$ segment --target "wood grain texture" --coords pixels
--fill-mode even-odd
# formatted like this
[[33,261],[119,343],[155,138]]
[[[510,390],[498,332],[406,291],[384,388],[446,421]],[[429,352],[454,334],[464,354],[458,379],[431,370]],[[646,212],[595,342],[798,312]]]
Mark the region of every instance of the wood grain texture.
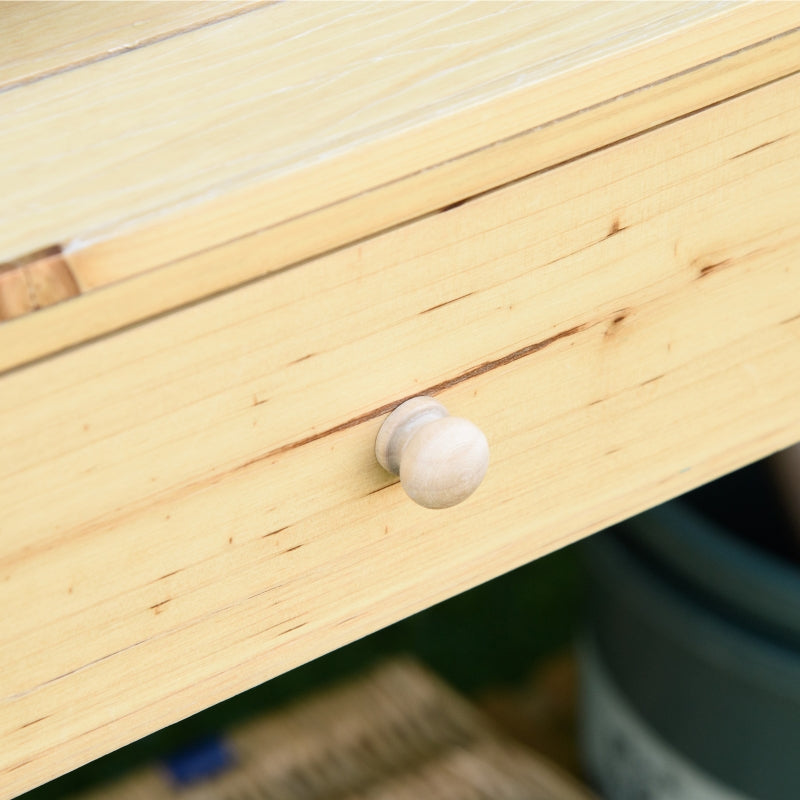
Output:
[[[38,245],[63,244],[84,297],[0,330],[0,369],[14,366],[231,287],[602,146],[789,73],[800,67],[800,4],[572,4],[567,15],[562,4],[355,4],[326,4],[273,5],[203,30],[1,95],[0,110],[13,123],[0,133],[0,146],[19,155],[0,174],[9,191],[0,212],[0,248],[15,256]],[[55,119],[71,134],[55,143],[44,122]],[[78,108],[73,100],[89,82],[94,91]]]
[[[2,431],[0,562],[0,795],[5,798],[259,682],[800,438],[800,76],[792,76],[425,218],[4,376],[0,396]],[[492,447],[492,466],[479,490],[459,507],[435,512],[415,506],[374,460],[374,439],[384,416],[404,398],[423,393],[437,396],[450,411],[479,423]]]
[[3,2],[0,15],[0,39],[4,43],[0,55],[0,92],[5,92],[18,87],[160,42],[174,36],[213,24],[264,4],[264,2],[240,2],[233,0],[222,2],[154,2],[150,0],[135,2],[125,1],[112,4],[91,2],[42,2],[27,0],[23,2]]

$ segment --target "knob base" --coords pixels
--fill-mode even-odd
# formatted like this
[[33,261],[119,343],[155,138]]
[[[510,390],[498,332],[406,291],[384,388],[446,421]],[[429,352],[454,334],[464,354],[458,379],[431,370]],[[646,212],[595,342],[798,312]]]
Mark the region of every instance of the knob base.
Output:
[[392,411],[383,423],[376,438],[375,450],[376,458],[384,469],[396,475],[400,475],[400,462],[403,451],[408,443],[420,427],[449,415],[444,406],[433,398],[426,396],[418,396],[405,401]]

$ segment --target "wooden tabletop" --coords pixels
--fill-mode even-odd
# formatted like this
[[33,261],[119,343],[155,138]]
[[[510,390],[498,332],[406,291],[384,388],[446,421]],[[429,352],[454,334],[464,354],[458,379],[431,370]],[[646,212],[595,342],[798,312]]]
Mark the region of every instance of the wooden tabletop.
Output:
[[548,168],[784,74],[794,68],[800,41],[800,5],[781,3],[391,3],[23,3],[4,4],[0,34],[10,44],[0,57],[0,185],[0,260],[12,274],[0,282],[0,318],[16,317],[69,297],[71,302],[0,328],[0,371],[256,278],[522,176]]

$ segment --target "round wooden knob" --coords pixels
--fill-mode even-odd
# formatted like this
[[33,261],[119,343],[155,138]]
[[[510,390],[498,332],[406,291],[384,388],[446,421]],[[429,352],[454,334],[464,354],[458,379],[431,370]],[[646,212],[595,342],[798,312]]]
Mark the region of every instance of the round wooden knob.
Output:
[[488,442],[480,429],[466,419],[448,416],[447,409],[431,397],[419,396],[404,402],[389,415],[379,430],[375,447],[377,460],[387,471],[400,476],[402,486],[410,498],[426,508],[444,508],[458,504],[474,492],[486,474],[489,458]]

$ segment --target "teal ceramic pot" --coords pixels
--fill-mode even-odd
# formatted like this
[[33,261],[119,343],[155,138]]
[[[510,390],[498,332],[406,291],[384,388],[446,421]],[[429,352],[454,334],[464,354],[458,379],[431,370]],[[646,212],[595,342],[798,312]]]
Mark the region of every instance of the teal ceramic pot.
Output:
[[587,629],[580,648],[582,683],[582,746],[586,767],[608,800],[800,800],[800,568],[740,540],[677,500],[588,539],[581,546],[587,572]]

